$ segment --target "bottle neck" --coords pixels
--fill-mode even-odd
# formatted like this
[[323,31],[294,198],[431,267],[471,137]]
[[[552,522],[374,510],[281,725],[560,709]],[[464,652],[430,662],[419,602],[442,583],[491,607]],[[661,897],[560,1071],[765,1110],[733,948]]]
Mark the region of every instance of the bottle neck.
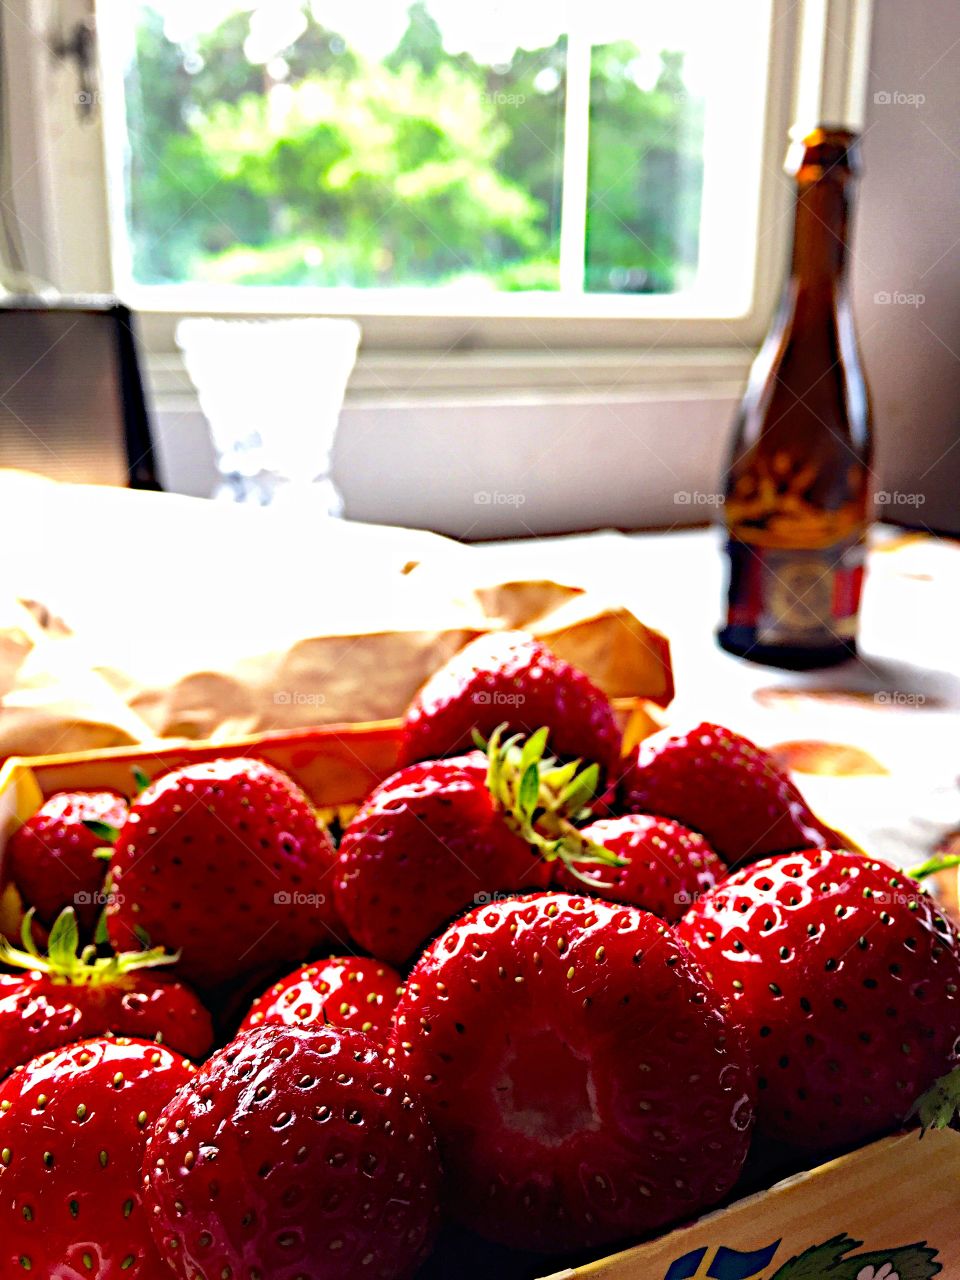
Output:
[[852,183],[843,177],[829,177],[811,181],[801,176],[797,191],[793,247],[790,274],[791,292],[830,296],[846,282],[848,256],[848,238]]

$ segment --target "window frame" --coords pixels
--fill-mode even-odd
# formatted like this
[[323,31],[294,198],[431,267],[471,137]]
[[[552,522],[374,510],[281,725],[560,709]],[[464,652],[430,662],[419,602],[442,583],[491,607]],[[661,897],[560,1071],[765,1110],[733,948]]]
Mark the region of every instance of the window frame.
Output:
[[[566,312],[557,309],[558,295],[497,295],[452,306],[449,296],[424,290],[413,309],[403,290],[334,297],[334,291],[292,287],[220,290],[185,286],[124,286],[123,299],[137,314],[149,369],[164,383],[168,372],[179,370],[174,334],[178,320],[187,313],[244,317],[350,314],[361,322],[365,340],[350,396],[482,395],[568,389],[589,393],[595,387],[728,386],[744,376],[752,351],[764,335],[778,293],[790,228],[791,189],[781,170],[786,136],[792,120],[821,120],[858,125],[862,122],[873,0],[772,0],[769,72],[752,295],[741,315],[690,314],[687,295],[645,295],[643,315],[632,314],[637,300],[610,295],[581,295]],[[121,194],[109,186],[107,152],[123,142],[108,111],[81,125],[74,116],[76,85],[73,68],[55,64],[50,54],[51,20],[64,25],[94,8],[95,0],[61,0],[55,15],[48,0],[7,0],[7,60],[19,73],[11,120],[15,155],[37,157],[20,189],[19,223],[30,228],[30,264],[37,276],[53,279],[64,291],[116,292],[117,282],[110,242],[124,213]],[[110,23],[101,21],[99,51],[103,65],[117,53],[110,45]],[[98,0],[101,17],[122,0]]]

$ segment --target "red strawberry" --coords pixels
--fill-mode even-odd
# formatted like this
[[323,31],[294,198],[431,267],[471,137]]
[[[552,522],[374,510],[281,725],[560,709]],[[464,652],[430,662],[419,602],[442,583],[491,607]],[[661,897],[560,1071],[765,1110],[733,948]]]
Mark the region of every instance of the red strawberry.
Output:
[[245,1032],[214,1056],[169,1104],[154,1127],[145,1156],[145,1196],[157,1245],[178,1278],[261,1276],[270,1280],[356,1280],[362,1276],[401,1280],[412,1277],[429,1252],[439,1218],[437,1202],[440,1173],[433,1136],[419,1103],[412,1099],[403,1078],[381,1048],[361,1032],[336,1028],[269,1025]]
[[686,948],[662,921],[640,909],[562,894],[539,894],[476,908],[447,930],[416,963],[398,1007],[394,1037],[399,1063],[422,1095],[441,1147],[449,1211],[465,1225],[510,1245],[541,1251],[561,1251],[628,1238],[696,1214],[732,1188],[746,1156],[753,1116],[754,1081],[740,1031]]
[[702,833],[725,863],[732,866],[777,852],[837,843],[840,838],[813,815],[795,786],[768,753],[740,735],[714,724],[702,723],[688,733],[665,730],[642,741],[624,773],[621,791],[624,809],[664,814]]
[[804,1147],[827,1148],[863,1140],[903,1121],[916,1097],[956,1060],[960,1021],[960,956],[955,932],[916,884],[888,865],[850,852],[810,850],[765,860],[730,877],[693,907],[678,929],[721,992],[733,1000],[735,1015],[746,1027],[760,1073],[760,1131]]
[[85,824],[90,822],[118,830],[126,819],[127,802],[114,792],[63,792],[53,795],[10,838],[6,851],[8,877],[17,887],[26,905],[33,908],[42,923],[49,928],[65,907],[73,906],[83,929],[90,934],[102,909],[102,890],[108,864],[96,854],[106,843],[104,834],[97,834]]
[[595,763],[578,772],[578,761],[563,765],[543,756],[549,731],[542,727],[521,745],[519,738],[502,742],[499,727],[492,736],[487,752],[408,766],[376,788],[347,828],[341,843],[335,902],[345,922],[362,946],[398,966],[417,953],[429,938],[462,910],[508,891],[546,887],[550,879],[549,861],[577,857],[617,863],[616,856],[587,840],[573,824],[593,796],[600,775]]
[[167,774],[147,788],[133,804],[118,840],[111,866],[111,899],[107,908],[108,932],[115,947],[129,947],[135,939],[181,952],[179,972],[205,990],[259,969],[277,968],[304,960],[310,951],[334,939],[337,922],[332,903],[332,870],[337,853],[303,793],[289,777],[273,767],[254,759],[234,758],[190,765]]
[[143,1152],[148,1128],[179,1087],[191,1077],[193,1066],[163,1046],[122,1040],[93,1040],[38,1058],[14,1072],[0,1087],[0,1272],[5,1277],[28,1275],[45,1280],[160,1280],[169,1275],[153,1244],[141,1197]]
[[587,892],[598,897],[639,906],[672,923],[678,920],[698,897],[724,877],[726,868],[703,837],[672,820],[647,814],[631,814],[623,817],[596,821],[583,829],[584,836],[613,853],[624,862],[618,867],[595,863],[573,863],[570,867],[560,863],[556,883],[572,892]]
[[348,930],[361,946],[400,967],[452,918],[477,900],[485,901],[496,892],[544,886],[549,882],[550,868],[508,824],[487,786],[488,760],[481,752],[463,757],[408,766],[376,788],[349,824],[341,842],[335,891],[337,908]]
[[0,984],[0,1080],[16,1067],[49,1050],[110,1033],[165,1043],[189,1057],[200,1059],[208,1053],[214,1042],[210,1015],[194,993],[180,982],[151,970],[174,959],[159,952],[127,953],[97,960],[92,947],[78,955],[78,928],[71,908],[66,910],[52,928],[48,956],[41,956],[33,946],[28,927],[24,936],[31,949],[19,952],[0,939],[0,961],[27,969],[19,981]]
[[550,730],[551,746],[559,756],[599,763],[612,776],[620,765],[621,735],[607,697],[582,673],[529,634],[513,631],[486,634],[470,643],[429,679],[406,711],[399,761],[402,765],[460,753],[471,746],[474,727],[487,739],[498,725],[507,722],[510,733],[530,734],[544,725]]
[[376,960],[354,957],[332,957],[301,968],[276,984],[255,1002],[240,1029],[247,1030],[265,1023],[279,1022],[289,1026],[327,1024],[361,1030],[377,1040],[384,1040],[392,1021],[392,1015],[402,990],[402,978],[393,968]]

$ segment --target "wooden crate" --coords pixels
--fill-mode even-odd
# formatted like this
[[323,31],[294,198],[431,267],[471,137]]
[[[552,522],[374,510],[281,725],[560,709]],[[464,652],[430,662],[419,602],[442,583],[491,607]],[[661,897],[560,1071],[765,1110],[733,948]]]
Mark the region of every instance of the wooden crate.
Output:
[[[922,1280],[939,1274],[945,1280],[960,1280],[960,1134],[947,1131],[923,1138],[915,1131],[886,1138],[644,1244],[583,1267],[557,1272],[551,1280],[793,1280],[877,1280]],[[0,770],[0,929],[3,925],[3,848],[10,833],[55,790],[109,786],[132,795],[134,765],[152,777],[190,761],[252,753],[295,775],[318,806],[328,809],[349,808],[395,766],[398,725],[388,724],[329,728],[260,736],[231,744],[182,746],[158,751],[128,748],[79,755],[8,761]],[[796,1256],[834,1240],[846,1240],[846,1253],[833,1249],[834,1266],[822,1261],[820,1269],[790,1269]]]
[[[960,1134],[950,1131],[931,1133],[921,1140],[916,1130],[878,1141],[650,1242],[578,1269],[561,1271],[549,1280],[753,1280],[842,1280],[874,1280],[878,1272],[886,1280],[922,1280],[939,1274],[945,1280],[960,1278]],[[792,1269],[790,1263],[805,1251],[845,1238],[848,1249],[825,1250],[820,1268],[808,1260],[806,1270]],[[842,1253],[844,1260],[833,1267],[826,1262]]]

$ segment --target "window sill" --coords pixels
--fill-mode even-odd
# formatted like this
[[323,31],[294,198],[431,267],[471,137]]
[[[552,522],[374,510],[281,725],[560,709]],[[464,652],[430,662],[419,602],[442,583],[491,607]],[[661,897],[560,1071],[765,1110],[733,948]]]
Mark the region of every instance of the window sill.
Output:
[[[687,398],[708,399],[740,395],[754,352],[749,346],[732,349],[703,348],[460,352],[362,351],[347,391],[347,405],[388,405],[550,402],[587,402]],[[196,405],[196,397],[180,355],[176,350],[153,352],[147,347],[146,374],[158,405],[173,409]]]

